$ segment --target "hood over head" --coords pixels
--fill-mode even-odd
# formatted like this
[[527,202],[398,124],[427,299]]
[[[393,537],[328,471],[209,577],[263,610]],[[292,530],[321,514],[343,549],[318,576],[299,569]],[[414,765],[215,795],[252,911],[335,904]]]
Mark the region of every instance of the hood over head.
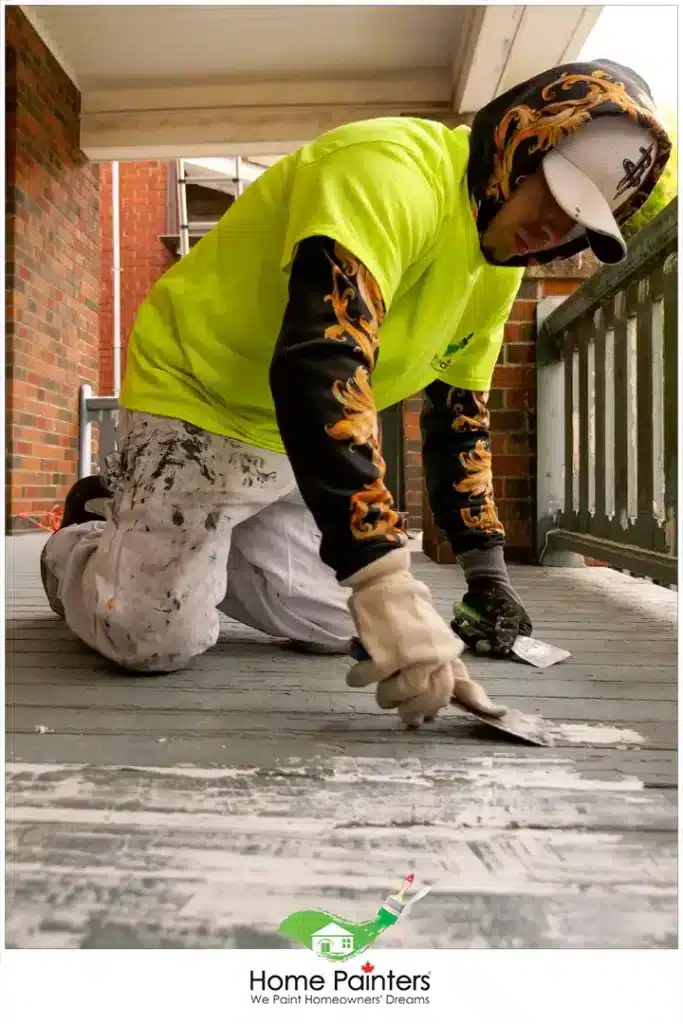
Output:
[[646,82],[631,70],[607,60],[561,65],[521,83],[479,110],[471,126],[468,186],[480,237],[515,189],[542,166],[554,197],[577,222],[577,227],[558,247],[507,259],[505,266],[539,265],[570,257],[592,246],[602,262],[618,262],[625,253],[617,225],[623,225],[643,206],[661,176],[671,152],[671,142],[656,113],[654,102]]

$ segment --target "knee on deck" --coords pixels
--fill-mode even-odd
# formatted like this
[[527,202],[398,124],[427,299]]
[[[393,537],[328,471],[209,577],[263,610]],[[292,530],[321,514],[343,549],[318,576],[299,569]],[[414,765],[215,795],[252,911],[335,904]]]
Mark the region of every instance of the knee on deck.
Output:
[[218,619],[212,624],[205,615],[199,617],[189,608],[170,611],[157,608],[138,609],[134,615],[130,608],[118,608],[112,600],[96,616],[96,648],[109,659],[128,671],[141,674],[157,674],[174,672],[186,668],[193,659],[215,645],[218,638]]

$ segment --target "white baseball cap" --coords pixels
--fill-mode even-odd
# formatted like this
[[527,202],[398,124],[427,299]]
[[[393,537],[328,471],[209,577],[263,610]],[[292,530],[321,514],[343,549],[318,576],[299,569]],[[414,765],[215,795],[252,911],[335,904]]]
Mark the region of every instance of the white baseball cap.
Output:
[[642,185],[653,167],[658,151],[657,141],[652,133],[626,115],[600,117],[579,128],[567,139],[545,156],[542,167],[549,188],[558,205],[579,224],[564,241],[579,236],[584,228],[592,250],[601,262],[611,264],[620,262],[626,254],[627,248],[614,215]]

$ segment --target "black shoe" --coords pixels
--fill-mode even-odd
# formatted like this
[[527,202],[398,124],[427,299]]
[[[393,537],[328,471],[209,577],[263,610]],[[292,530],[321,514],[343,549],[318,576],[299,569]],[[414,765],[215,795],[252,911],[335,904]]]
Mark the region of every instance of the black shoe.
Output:
[[92,521],[106,521],[105,508],[106,502],[112,499],[112,494],[105,486],[102,479],[99,475],[93,475],[78,480],[69,491],[64,502],[64,512],[60,528]]
[[[112,494],[105,486],[99,475],[93,475],[77,481],[68,492],[64,504],[64,512],[59,529],[77,524],[106,520],[104,504],[112,499]],[[44,590],[51,608],[59,617],[64,618],[64,609],[57,596],[59,583],[57,579],[47,566],[47,544],[42,550],[40,558],[40,571]]]

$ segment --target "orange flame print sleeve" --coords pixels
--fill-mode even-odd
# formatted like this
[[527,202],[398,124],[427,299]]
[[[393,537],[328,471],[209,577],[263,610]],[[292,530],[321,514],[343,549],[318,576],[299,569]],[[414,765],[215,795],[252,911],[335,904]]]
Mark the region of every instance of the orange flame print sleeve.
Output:
[[302,496],[322,533],[320,555],[341,581],[407,540],[392,497],[384,482],[385,470],[378,435],[378,421],[371,381],[379,350],[379,330],[386,311],[377,283],[364,265],[332,239],[315,236],[300,244],[292,267],[288,303],[271,366],[270,381],[279,429]]
[[490,440],[490,415],[487,407],[488,393],[452,388],[439,380],[427,387],[421,420],[423,461],[428,494],[436,525],[446,533],[454,553],[491,547],[504,544],[505,532],[495,507]]

